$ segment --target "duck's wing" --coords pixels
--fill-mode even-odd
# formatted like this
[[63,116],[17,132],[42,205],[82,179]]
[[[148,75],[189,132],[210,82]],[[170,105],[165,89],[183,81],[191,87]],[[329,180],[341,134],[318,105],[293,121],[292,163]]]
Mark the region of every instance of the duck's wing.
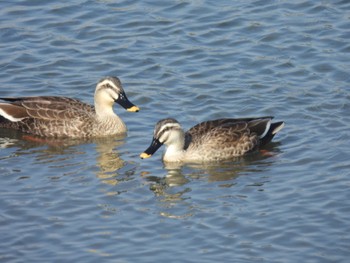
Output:
[[255,149],[260,144],[260,139],[267,135],[271,125],[271,121],[272,117],[262,117],[260,118],[223,119],[203,122],[191,128],[186,134],[186,145],[190,150],[192,149],[206,151],[211,151],[214,155],[217,151],[218,154],[224,154],[232,156],[238,156]]
[[192,135],[202,135],[213,132],[212,129],[216,131],[212,134],[219,132],[221,128],[224,130],[229,129],[233,132],[236,131],[240,131],[248,128],[259,135],[259,136],[263,135],[270,123],[273,118],[272,116],[264,116],[266,117],[250,118],[228,118],[206,121],[198,124],[189,129],[186,134]]
[[46,120],[63,120],[75,118],[82,114],[87,113],[93,112],[93,107],[78,100],[64,97],[46,96],[39,97],[30,97],[8,98],[0,98],[1,99],[10,103],[0,103],[0,114],[5,118],[11,121],[20,121],[26,118],[30,118]]

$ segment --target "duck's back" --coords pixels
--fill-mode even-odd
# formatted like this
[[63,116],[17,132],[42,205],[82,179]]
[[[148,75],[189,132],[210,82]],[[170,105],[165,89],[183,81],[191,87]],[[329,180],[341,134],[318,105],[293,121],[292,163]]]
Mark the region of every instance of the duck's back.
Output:
[[84,126],[89,127],[94,118],[95,111],[93,106],[87,104],[75,99],[63,97],[47,96],[40,97],[1,98],[11,103],[1,103],[1,108],[9,114],[13,118],[13,122],[3,117],[0,119],[0,126],[6,128],[12,128],[20,130],[23,132],[29,132],[39,136],[60,137],[77,137],[88,136],[83,133],[88,133],[92,132],[84,128]]
[[267,126],[271,120],[271,117],[265,117],[261,118],[226,119],[221,119],[203,122],[193,127],[186,132],[186,159],[198,159],[204,161],[213,161],[233,158],[234,157],[241,156],[256,149],[260,143],[260,137],[268,128]]

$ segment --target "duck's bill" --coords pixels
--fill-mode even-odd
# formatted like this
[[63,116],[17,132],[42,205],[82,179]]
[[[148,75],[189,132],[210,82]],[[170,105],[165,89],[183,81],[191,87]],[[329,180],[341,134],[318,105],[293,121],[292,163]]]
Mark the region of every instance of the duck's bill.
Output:
[[138,107],[134,105],[134,106],[131,107],[126,109],[127,111],[134,112],[138,112],[139,111],[139,107]]
[[139,107],[138,107],[129,101],[125,94],[121,94],[117,100],[115,101],[125,109],[128,111],[133,112],[137,112],[139,111]]
[[162,145],[162,144],[158,139],[154,138],[153,139],[150,146],[142,153],[140,154],[140,158],[145,159],[151,157]]
[[148,153],[144,152],[140,154],[140,158],[142,159],[146,159],[151,157],[153,155],[149,154],[146,154]]

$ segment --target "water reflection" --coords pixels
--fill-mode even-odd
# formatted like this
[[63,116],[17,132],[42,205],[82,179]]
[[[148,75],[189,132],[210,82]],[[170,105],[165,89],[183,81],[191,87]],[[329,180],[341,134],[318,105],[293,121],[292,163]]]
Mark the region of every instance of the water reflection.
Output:
[[[262,153],[260,152],[232,160],[228,162],[219,163],[193,164],[164,163],[165,175],[162,177],[147,175],[147,171],[143,173],[146,180],[151,183],[150,190],[157,196],[161,206],[160,215],[171,218],[184,218],[193,215],[195,208],[186,200],[191,199],[189,193],[192,191],[191,186],[191,182],[195,183],[199,180],[210,182],[220,182],[219,187],[232,187],[236,185],[236,180],[239,176],[251,173],[263,173],[273,165],[278,155],[277,143],[271,146]],[[266,182],[266,178],[264,183],[254,181],[249,186],[256,186],[260,187]]]
[[[95,166],[97,167],[96,175],[104,183],[115,185],[116,181],[115,179],[117,171],[124,166],[124,162],[116,149],[123,144],[125,136],[118,136],[102,138],[88,139],[70,139],[44,138],[27,135],[17,131],[2,129],[0,131],[0,148],[5,149],[7,148],[16,149],[7,156],[2,156],[2,159],[11,158],[26,155],[34,155],[34,159],[37,164],[49,164],[50,168],[54,168],[62,174],[71,174],[78,173],[80,170]],[[90,162],[90,158],[95,158],[96,162]],[[72,167],[78,167],[72,173]],[[96,151],[92,151],[90,146],[94,147]]]
[[96,143],[96,150],[99,154],[96,159],[96,163],[99,168],[96,174],[98,178],[102,180],[102,182],[112,185],[115,185],[119,182],[115,179],[116,175],[116,172],[124,166],[124,161],[120,157],[119,153],[115,149],[119,146],[123,144],[123,141],[114,139],[109,142],[101,143]]
[[145,177],[150,181],[161,184],[165,184],[169,187],[176,186],[180,186],[188,182],[190,178],[194,179],[206,176],[208,182],[228,181],[237,178],[238,176],[247,172],[257,172],[265,170],[274,163],[275,158],[280,152],[278,148],[279,143],[273,143],[263,150],[246,156],[236,158],[229,161],[223,162],[204,163],[196,164],[168,163],[164,163],[164,168],[167,172],[166,175],[162,178],[151,176]]
[[188,198],[184,195],[192,190],[188,187],[181,187],[187,184],[190,180],[188,179],[182,174],[181,169],[169,169],[167,175],[163,177],[147,176],[146,179],[151,183],[150,190],[158,197],[160,209],[160,215],[169,218],[177,219],[181,219],[189,217],[193,215],[191,207],[191,202],[186,203]]
[[231,181],[243,174],[254,172],[262,172],[272,165],[274,161],[273,156],[267,156],[255,155],[255,157],[241,157],[229,162],[205,164],[180,164],[174,163],[170,164],[168,163],[164,164],[164,168],[166,171],[165,177],[151,176],[145,176],[145,179],[153,183],[151,190],[155,192],[158,195],[164,192],[166,189],[178,186],[182,186],[193,180],[204,178],[209,182],[220,182]]

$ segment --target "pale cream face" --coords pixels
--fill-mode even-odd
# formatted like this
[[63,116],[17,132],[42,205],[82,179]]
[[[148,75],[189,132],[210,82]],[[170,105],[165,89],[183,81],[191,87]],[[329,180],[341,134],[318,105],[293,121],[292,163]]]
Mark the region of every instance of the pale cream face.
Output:
[[116,84],[116,83],[108,79],[106,79],[98,83],[95,94],[95,96],[100,102],[113,103],[118,99],[122,91],[123,91],[121,87],[117,85]]
[[179,123],[168,123],[156,128],[154,132],[154,137],[159,139],[158,140],[162,143],[168,145],[175,142],[180,139],[183,132],[181,127]]
[[111,108],[114,104],[116,100],[118,100],[122,93],[123,93],[123,89],[120,84],[119,80],[115,79],[114,81],[111,79],[105,79],[101,81],[97,84],[97,85],[95,93],[95,102],[96,106],[101,108],[102,109],[106,110],[105,107]]

